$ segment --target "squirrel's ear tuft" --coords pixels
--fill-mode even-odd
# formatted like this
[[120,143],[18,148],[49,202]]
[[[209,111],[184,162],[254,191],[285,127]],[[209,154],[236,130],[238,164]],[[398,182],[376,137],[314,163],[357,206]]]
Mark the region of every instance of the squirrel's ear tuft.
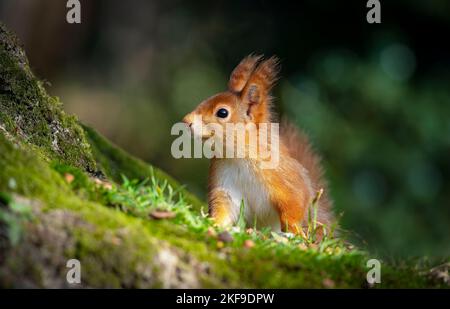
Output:
[[271,100],[270,91],[278,78],[279,66],[279,62],[276,57],[272,57],[259,63],[250,76],[240,95],[243,103],[248,106],[247,114],[256,122],[263,122],[270,121],[270,110]]
[[273,56],[268,59],[261,62],[251,75],[248,82],[249,84],[251,83],[259,85],[264,92],[268,93],[278,79],[278,75],[280,68],[278,57]]
[[244,88],[253,72],[257,64],[263,56],[257,55],[249,55],[241,61],[231,74],[230,79],[228,85],[229,90],[236,93],[240,93]]
[[279,65],[279,60],[275,56],[263,61],[255,68],[247,82],[243,90],[241,95],[243,100],[253,104],[258,103],[261,99],[268,98],[271,89],[277,80],[278,79]]

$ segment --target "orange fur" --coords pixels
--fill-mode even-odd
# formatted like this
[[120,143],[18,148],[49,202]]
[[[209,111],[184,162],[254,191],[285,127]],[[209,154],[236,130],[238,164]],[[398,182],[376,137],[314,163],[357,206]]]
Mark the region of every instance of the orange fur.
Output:
[[258,61],[261,59],[261,56],[255,56],[249,55],[241,61],[237,67],[233,71],[231,74],[228,86],[229,90],[233,92],[238,93],[242,91],[247,82],[254,70]]
[[[287,122],[282,122],[280,136],[280,161],[275,169],[261,169],[257,163],[265,159],[260,157],[239,159],[213,158],[210,166],[208,195],[209,213],[219,225],[233,224],[237,219],[237,212],[241,198],[248,203],[247,221],[254,218],[288,232],[299,233],[305,222],[307,211],[317,190],[324,189],[325,193],[319,203],[318,221],[322,223],[329,223],[332,218],[329,198],[320,163],[320,159],[313,151],[306,135]],[[274,57],[264,60],[259,56],[248,56],[233,70],[229,83],[229,91],[217,94],[199,104],[196,109],[184,117],[184,121],[191,126],[195,115],[202,116],[202,124],[217,123],[223,126],[227,123],[253,123],[257,124],[273,122],[270,91],[276,81],[279,69],[278,60]],[[229,115],[225,118],[219,118],[216,114],[221,107],[227,109]],[[277,217],[274,223],[273,217],[274,213]]]
[[320,199],[319,203],[318,222],[329,224],[333,219],[331,214],[332,202],[329,196],[328,188],[328,184],[324,177],[323,169],[321,163],[321,158],[313,149],[306,134],[298,129],[286,120],[283,120],[281,124],[281,130],[280,135],[283,142],[288,148],[290,156],[296,159],[308,172],[311,181],[313,193],[319,191],[317,190],[323,189],[323,193]]

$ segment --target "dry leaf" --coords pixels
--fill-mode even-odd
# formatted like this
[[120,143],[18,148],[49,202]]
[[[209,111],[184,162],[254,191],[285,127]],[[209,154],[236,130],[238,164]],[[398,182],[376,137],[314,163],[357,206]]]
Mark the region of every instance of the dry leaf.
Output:
[[69,184],[73,182],[75,178],[72,174],[68,173],[66,173],[65,172],[64,177],[67,183],[69,183]]
[[112,188],[112,184],[108,182],[103,182],[102,184],[103,188],[107,190],[111,190]]
[[212,227],[208,228],[207,233],[208,236],[212,237],[216,237],[217,235],[216,231],[212,228],[210,228]]
[[303,250],[307,250],[308,248],[304,243],[300,243],[298,246],[299,249]]
[[225,231],[223,232],[222,232],[218,235],[218,239],[223,242],[225,243],[229,243],[233,241],[234,240],[232,236],[229,232]]
[[154,219],[160,220],[161,219],[170,219],[175,217],[177,215],[173,212],[169,211],[157,210],[155,210],[150,213],[150,216]]
[[252,248],[256,245],[255,244],[252,240],[245,240],[244,243],[244,247],[247,248]]
[[438,281],[440,281],[450,286],[450,276],[449,272],[450,268],[450,263],[446,263],[441,265],[440,265],[433,268],[429,271],[429,276],[434,279]]
[[335,286],[335,282],[331,279],[327,278],[323,280],[322,283],[325,288],[334,288]]

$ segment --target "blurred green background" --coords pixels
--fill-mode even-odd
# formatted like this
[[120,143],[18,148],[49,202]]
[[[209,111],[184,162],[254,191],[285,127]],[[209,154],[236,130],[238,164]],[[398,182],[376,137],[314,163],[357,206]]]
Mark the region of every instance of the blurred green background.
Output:
[[184,183],[192,191],[205,198],[208,161],[195,159],[174,160],[170,154],[170,128],[203,99],[224,89],[230,72],[243,56],[253,52],[280,56],[282,63],[282,78],[274,91],[278,112],[308,132],[316,148],[322,153],[337,213],[343,213],[342,227],[351,231],[353,239],[386,256],[450,256],[450,84],[450,2],[444,0],[424,1],[381,1],[382,24],[375,25],[366,23],[366,1],[180,1],[158,1],[82,0],[82,24],[70,25],[65,22],[66,9],[64,0],[0,0],[0,19],[16,32],[24,45],[34,70],[40,78],[46,80],[49,92],[61,97],[67,111],[75,114],[129,152],[166,170]]

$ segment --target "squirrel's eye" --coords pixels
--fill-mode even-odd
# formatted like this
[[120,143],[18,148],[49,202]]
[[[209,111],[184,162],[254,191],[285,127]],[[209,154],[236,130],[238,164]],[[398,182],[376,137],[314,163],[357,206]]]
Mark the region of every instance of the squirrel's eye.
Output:
[[223,108],[220,108],[218,111],[217,109],[216,116],[220,118],[225,118],[227,117],[229,113],[227,109]]

